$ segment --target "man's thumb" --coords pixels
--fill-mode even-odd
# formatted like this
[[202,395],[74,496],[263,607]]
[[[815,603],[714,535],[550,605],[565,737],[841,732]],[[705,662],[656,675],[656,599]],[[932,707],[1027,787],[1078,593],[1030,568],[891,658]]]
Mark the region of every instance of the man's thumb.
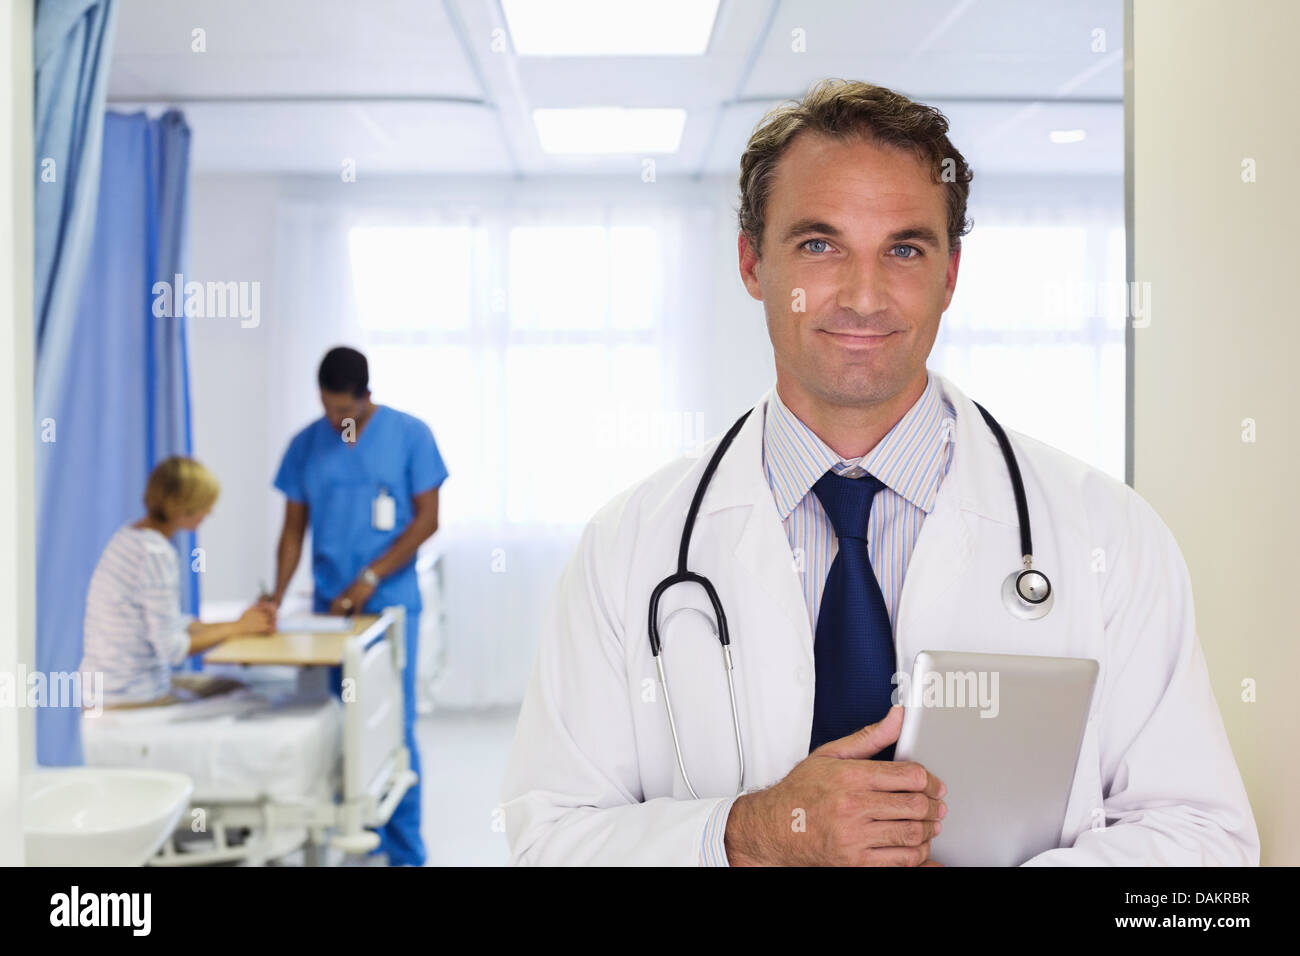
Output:
[[901,728],[904,707],[895,704],[882,719],[876,723],[868,725],[853,733],[836,740],[829,741],[816,750],[823,755],[853,759],[866,759],[874,756],[879,752],[897,741]]

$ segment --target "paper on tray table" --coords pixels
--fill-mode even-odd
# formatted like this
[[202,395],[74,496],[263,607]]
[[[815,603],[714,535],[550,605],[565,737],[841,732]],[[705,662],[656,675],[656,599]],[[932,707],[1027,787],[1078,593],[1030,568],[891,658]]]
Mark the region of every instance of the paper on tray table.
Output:
[[355,627],[355,620],[351,618],[333,615],[312,615],[298,615],[281,618],[277,621],[276,630],[282,633],[318,632],[349,632]]

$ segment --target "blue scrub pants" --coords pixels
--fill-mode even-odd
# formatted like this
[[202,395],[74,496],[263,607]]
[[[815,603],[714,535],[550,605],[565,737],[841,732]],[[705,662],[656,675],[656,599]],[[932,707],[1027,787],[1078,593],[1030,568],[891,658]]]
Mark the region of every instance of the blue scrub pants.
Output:
[[[408,608],[406,612],[405,663],[402,676],[403,692],[403,720],[405,743],[409,753],[410,768],[417,776],[416,782],[410,787],[394,810],[388,823],[379,829],[380,844],[376,852],[387,852],[390,865],[424,866],[427,856],[420,829],[421,815],[421,765],[414,733],[415,715],[415,677],[418,667],[419,612],[413,612]],[[342,668],[331,668],[331,686],[336,696],[341,694]],[[330,604],[317,602],[316,613],[327,613]]]

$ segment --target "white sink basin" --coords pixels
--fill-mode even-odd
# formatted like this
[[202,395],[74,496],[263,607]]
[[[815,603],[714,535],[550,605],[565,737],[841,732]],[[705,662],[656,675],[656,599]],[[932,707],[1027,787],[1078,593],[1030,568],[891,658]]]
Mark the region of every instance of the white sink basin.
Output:
[[189,776],[167,771],[78,767],[38,769],[24,777],[22,817],[27,865],[37,866],[135,866],[144,864],[171,834],[188,805],[193,787]]

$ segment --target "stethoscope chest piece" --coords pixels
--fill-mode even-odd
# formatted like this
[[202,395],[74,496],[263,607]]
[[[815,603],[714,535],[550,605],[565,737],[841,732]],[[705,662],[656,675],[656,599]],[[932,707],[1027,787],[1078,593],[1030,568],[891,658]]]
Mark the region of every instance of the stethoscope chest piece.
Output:
[[1003,582],[1001,592],[1003,604],[1013,616],[1025,620],[1038,620],[1047,615],[1053,606],[1055,594],[1047,577],[1041,572],[1031,567],[1026,567],[1012,572]]

